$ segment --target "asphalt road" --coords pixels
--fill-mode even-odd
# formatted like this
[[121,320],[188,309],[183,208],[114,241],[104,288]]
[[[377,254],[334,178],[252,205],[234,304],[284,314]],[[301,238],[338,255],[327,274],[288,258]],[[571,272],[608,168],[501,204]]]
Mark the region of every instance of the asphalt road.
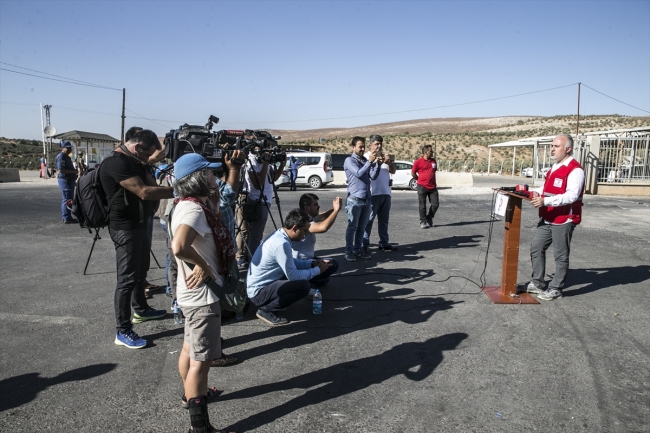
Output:
[[[534,431],[565,432],[650,432],[650,323],[648,319],[650,279],[650,199],[586,197],[583,223],[574,232],[568,286],[562,299],[537,305],[493,305],[480,289],[490,222],[491,193],[457,195],[452,189],[441,191],[441,205],[433,229],[419,230],[415,192],[394,191],[390,228],[391,242],[399,244],[399,252],[372,251],[372,259],[350,263],[342,260],[345,217],[342,213],[329,233],[318,237],[319,255],[336,257],[341,263],[340,273],[324,290],[323,315],[311,315],[311,303],[305,299],[285,311],[292,324],[272,329],[257,321],[252,310],[243,321],[224,325],[225,351],[241,358],[239,366],[211,369],[210,384],[225,391],[209,408],[214,426],[240,432],[511,432]],[[86,277],[82,273],[93,237],[77,227],[61,224],[59,212],[60,192],[53,182],[0,184],[0,274],[3,283],[0,292],[0,432],[54,431],[153,432],[188,431],[188,413],[179,406],[182,389],[176,366],[183,333],[171,318],[135,325],[136,331],[153,342],[143,351],[114,346],[113,292],[115,281],[114,250],[105,230],[94,249]],[[503,222],[494,222],[484,279],[489,286],[500,283]],[[534,210],[524,205],[518,281],[525,284],[530,274],[529,249],[536,218]],[[344,191],[333,187],[317,191],[324,210]],[[164,236],[156,222],[153,251],[164,266]],[[280,193],[283,214],[296,205],[301,191]],[[169,297],[157,293],[150,302],[156,308],[169,308]],[[475,179],[475,187],[498,186],[508,179]],[[152,268],[149,279],[162,284],[164,271]],[[546,272],[553,273],[552,252]]]

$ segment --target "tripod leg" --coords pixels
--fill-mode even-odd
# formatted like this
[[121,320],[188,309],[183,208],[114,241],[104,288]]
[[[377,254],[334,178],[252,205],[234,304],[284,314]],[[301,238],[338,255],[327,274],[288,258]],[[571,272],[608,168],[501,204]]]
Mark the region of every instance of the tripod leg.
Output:
[[155,255],[151,249],[150,248],[150,252],[155,262],[159,269],[163,269],[162,268],[157,259]]
[[86,275],[87,267],[88,267],[91,256],[94,249],[95,244],[97,240],[102,239],[99,235],[99,230],[101,229],[95,229],[95,236],[94,236],[92,245],[84,268],[83,275]]

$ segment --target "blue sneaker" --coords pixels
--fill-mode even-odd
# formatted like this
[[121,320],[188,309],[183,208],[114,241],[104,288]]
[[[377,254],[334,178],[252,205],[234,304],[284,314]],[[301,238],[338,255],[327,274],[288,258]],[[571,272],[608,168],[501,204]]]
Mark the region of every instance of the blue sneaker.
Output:
[[147,340],[139,337],[132,329],[124,332],[117,331],[114,343],[117,345],[122,345],[128,348],[133,349],[139,349],[144,348],[147,344]]
[[140,313],[134,312],[133,318],[131,322],[135,324],[141,323],[146,321],[164,318],[167,314],[167,310],[156,310],[150,307]]

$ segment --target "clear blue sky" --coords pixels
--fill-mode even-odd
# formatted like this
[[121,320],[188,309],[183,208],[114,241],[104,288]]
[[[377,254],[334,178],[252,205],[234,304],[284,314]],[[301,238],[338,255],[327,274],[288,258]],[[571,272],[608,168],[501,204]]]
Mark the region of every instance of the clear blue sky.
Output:
[[[650,1],[383,1],[379,2],[325,1],[166,1],[0,1],[0,67],[32,74],[9,64],[115,88],[126,88],[127,128],[134,125],[152,129],[161,135],[185,122],[203,124],[211,113],[222,119],[216,129],[249,128],[304,129],[354,126],[421,118],[575,114],[578,86],[484,103],[403,113],[394,112],[450,105],[547,89],[581,82],[621,101],[650,111]],[[58,131],[83,130],[120,136],[121,92],[81,86],[0,71],[0,137],[41,139],[39,103],[52,104],[51,121]],[[582,87],[581,114],[649,115]],[[138,114],[157,121],[137,119]]]

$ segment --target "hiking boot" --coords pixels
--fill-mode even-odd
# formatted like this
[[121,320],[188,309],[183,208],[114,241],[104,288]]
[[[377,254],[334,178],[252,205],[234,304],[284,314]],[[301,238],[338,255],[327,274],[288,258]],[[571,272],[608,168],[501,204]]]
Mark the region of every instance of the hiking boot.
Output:
[[139,312],[134,312],[133,316],[132,323],[135,324],[141,323],[150,320],[154,320],[164,318],[167,314],[167,310],[156,310],[150,307],[142,312],[138,313]]
[[534,281],[532,281],[527,285],[526,290],[527,293],[536,294],[541,294],[544,290],[544,289],[537,286]]
[[357,260],[357,259],[356,255],[352,252],[350,251],[346,251],[344,255],[344,258],[348,261],[353,262]]
[[257,310],[256,316],[261,320],[272,326],[276,326],[288,324],[289,320],[278,315],[273,312],[261,310]]
[[426,223],[428,222],[421,222],[420,224],[420,228],[423,229],[428,229],[430,226]]
[[117,331],[114,343],[117,345],[121,345],[126,347],[130,349],[137,349],[144,348],[147,344],[147,340],[140,337],[131,329],[124,332]]
[[397,248],[399,247],[388,244],[384,245],[379,244],[379,250],[386,251],[395,251],[399,249]]
[[538,295],[538,298],[542,300],[550,301],[562,297],[562,293],[559,290],[555,289],[548,289]]

